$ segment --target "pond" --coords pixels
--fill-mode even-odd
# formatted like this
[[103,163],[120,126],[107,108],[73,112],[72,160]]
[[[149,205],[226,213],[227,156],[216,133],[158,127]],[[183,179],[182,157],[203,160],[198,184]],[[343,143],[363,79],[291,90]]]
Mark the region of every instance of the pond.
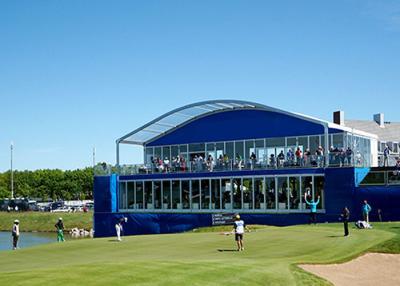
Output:
[[[24,248],[36,245],[44,244],[54,242],[56,242],[56,237],[57,239],[56,233],[50,233],[28,232],[23,232],[20,234],[19,245],[20,248]],[[13,249],[12,248],[12,239],[11,232],[0,232],[0,251]]]

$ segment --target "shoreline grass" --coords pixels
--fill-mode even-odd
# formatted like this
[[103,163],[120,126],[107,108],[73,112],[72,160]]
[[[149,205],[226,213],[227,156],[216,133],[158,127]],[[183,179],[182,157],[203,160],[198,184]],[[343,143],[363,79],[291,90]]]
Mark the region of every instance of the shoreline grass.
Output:
[[17,219],[20,221],[20,232],[55,232],[56,230],[54,226],[60,216],[63,218],[65,228],[68,232],[71,229],[76,227],[80,229],[85,228],[83,229],[90,230],[93,226],[92,227],[93,216],[93,212],[62,213],[40,212],[0,212],[0,231],[11,231],[14,220]]

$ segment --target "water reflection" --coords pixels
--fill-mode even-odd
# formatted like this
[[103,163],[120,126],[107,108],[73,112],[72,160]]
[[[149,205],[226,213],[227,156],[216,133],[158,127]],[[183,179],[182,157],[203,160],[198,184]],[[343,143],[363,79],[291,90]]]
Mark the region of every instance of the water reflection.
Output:
[[[19,246],[20,248],[24,248],[36,245],[45,244],[47,243],[56,242],[56,234],[54,233],[38,233],[22,232],[20,236],[19,242]],[[12,241],[11,232],[0,232],[0,251],[3,250],[8,250],[12,249]]]

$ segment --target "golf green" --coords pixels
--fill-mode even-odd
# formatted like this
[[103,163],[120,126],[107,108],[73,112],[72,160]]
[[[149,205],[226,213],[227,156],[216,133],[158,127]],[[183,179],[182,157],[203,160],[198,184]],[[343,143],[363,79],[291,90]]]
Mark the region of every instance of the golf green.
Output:
[[[295,265],[299,263],[331,263],[349,259],[380,243],[393,238],[397,235],[384,227],[380,229],[362,230],[352,229],[350,237],[342,237],[342,224],[322,224],[316,226],[264,227],[245,235],[245,251],[239,252],[235,251],[234,237],[222,235],[218,232],[195,232],[176,234],[152,235],[123,237],[123,242],[116,242],[114,238],[76,240],[58,244],[56,243],[14,251],[5,251],[0,253],[0,279],[2,285],[71,285],[75,284],[88,285],[311,285],[330,285],[329,283],[299,269]],[[399,227],[400,223],[392,223],[391,226]]]

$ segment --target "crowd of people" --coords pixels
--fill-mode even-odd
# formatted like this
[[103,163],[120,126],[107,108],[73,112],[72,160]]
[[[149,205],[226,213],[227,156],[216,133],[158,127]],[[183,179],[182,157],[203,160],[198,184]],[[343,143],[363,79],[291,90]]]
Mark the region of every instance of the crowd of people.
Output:
[[[210,154],[207,156],[202,153],[192,154],[189,161],[183,154],[172,157],[171,161],[167,156],[163,159],[160,157],[151,157],[150,162],[143,171],[155,173],[186,172],[187,171],[195,172],[231,170],[239,170],[246,169],[248,170],[270,168],[299,167],[322,167],[326,165],[326,161],[323,146],[318,146],[315,151],[311,152],[308,148],[303,151],[301,147],[286,148],[286,154],[283,149],[277,154],[270,154],[268,157],[258,158],[253,151],[248,158],[244,159],[242,155],[237,153],[233,157],[226,154],[220,154],[216,159]],[[329,165],[336,166],[349,166],[355,163],[360,164],[361,160],[360,155],[355,156],[353,151],[350,147],[346,148],[341,148],[332,146],[329,150]]]

